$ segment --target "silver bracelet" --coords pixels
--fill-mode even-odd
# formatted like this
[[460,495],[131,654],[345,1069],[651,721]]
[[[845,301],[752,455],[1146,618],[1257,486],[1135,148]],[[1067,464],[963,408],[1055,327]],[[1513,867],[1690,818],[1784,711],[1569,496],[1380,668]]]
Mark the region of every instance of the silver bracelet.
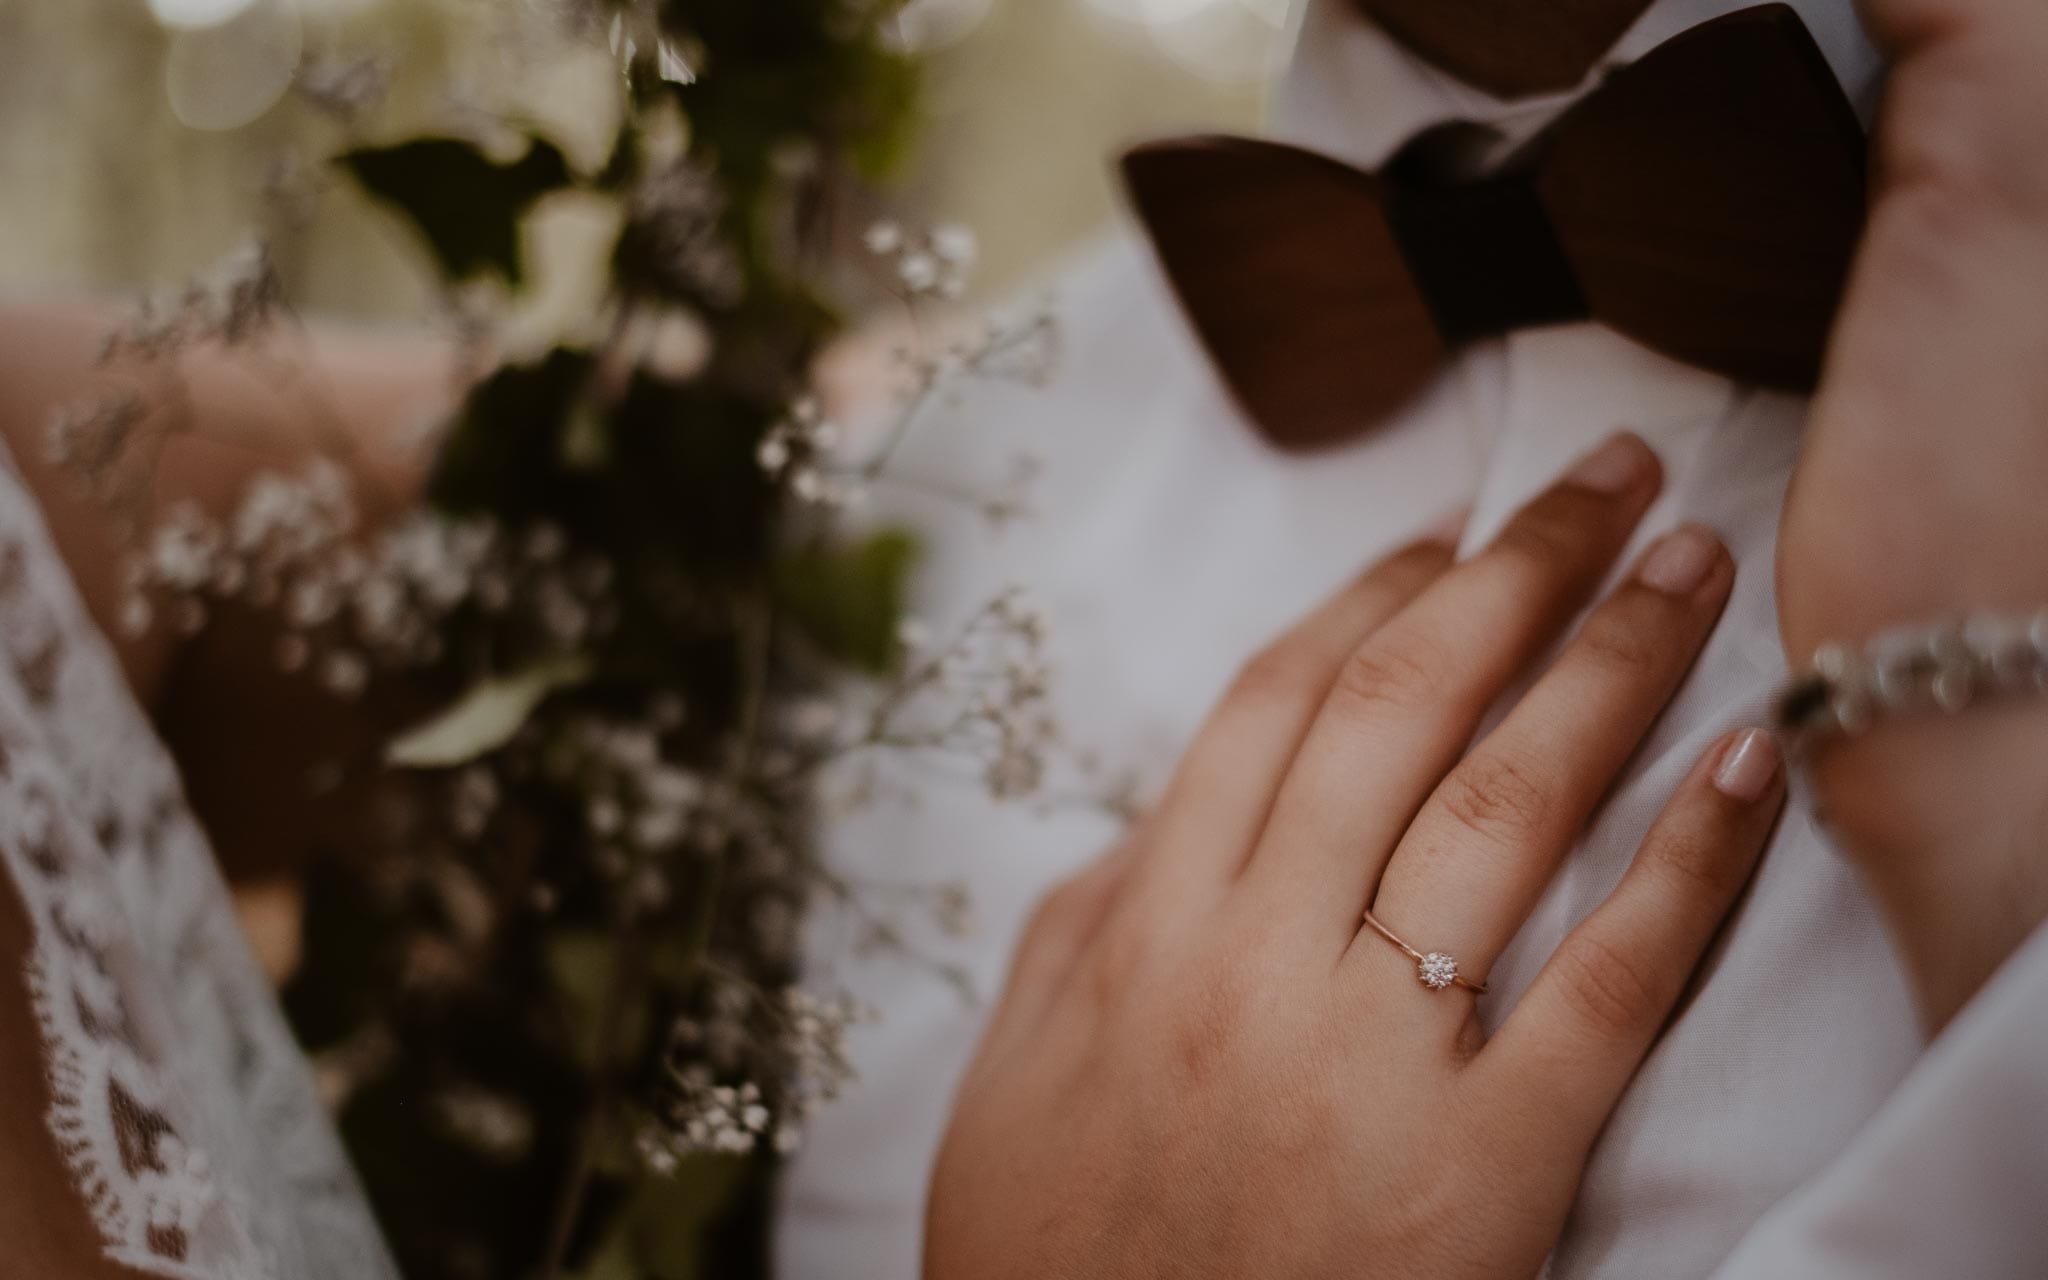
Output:
[[1982,701],[2015,695],[2048,693],[2048,608],[2027,616],[1986,614],[1885,630],[1857,649],[1832,643],[1816,651],[1807,669],[1793,678],[1777,700],[1777,727],[1796,751],[1830,738],[1857,733],[1878,720],[1918,712],[1956,713]]

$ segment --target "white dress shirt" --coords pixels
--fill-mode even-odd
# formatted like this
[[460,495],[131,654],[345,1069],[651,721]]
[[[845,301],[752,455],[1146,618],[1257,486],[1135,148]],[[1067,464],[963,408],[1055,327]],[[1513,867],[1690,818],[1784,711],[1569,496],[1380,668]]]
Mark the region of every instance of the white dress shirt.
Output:
[[[1045,459],[1035,520],[995,541],[943,505],[902,509],[934,533],[919,609],[936,622],[961,615],[1010,580],[1031,588],[1052,617],[1061,728],[1111,761],[1139,761],[1157,782],[1243,658],[1358,569],[1457,503],[1476,503],[1465,541],[1474,548],[1579,453],[1620,426],[1640,431],[1663,459],[1667,488],[1637,533],[1637,547],[1686,519],[1718,529],[1739,564],[1733,600],[1698,665],[1513,946],[1494,969],[1482,1016],[1497,1025],[1564,935],[1614,887],[1675,784],[1718,733],[1762,721],[1783,667],[1774,614],[1772,550],[1807,404],[1677,364],[1590,322],[1520,332],[1465,352],[1416,403],[1351,446],[1303,459],[1269,451],[1240,418],[1193,340],[1140,237],[1126,231],[1073,263],[1057,279],[1065,361],[1049,389],[972,389],[951,425],[916,439],[915,468],[972,482],[1024,447]],[[1735,1255],[1740,1276],[1933,1273],[1819,1265],[1831,1231],[1853,1226],[1870,1178],[1835,1168],[1804,1197],[1787,1198],[1834,1163],[1906,1075],[1923,1048],[1906,990],[1872,902],[1796,798],[1684,1013],[1654,1051],[1593,1152],[1581,1193],[1546,1273],[1557,1280],[1706,1277]],[[917,1275],[925,1181],[955,1085],[986,1014],[917,968],[850,948],[843,927],[822,915],[811,932],[815,977],[845,983],[887,1009],[886,1021],[856,1035],[859,1086],[818,1119],[789,1176],[779,1240],[781,1273],[795,1280],[900,1280]],[[966,880],[973,890],[981,931],[965,943],[921,936],[918,943],[965,966],[985,993],[997,991],[1017,930],[1038,893],[1104,848],[1114,826],[1094,814],[1010,808],[906,774],[923,798],[915,810],[886,806],[835,827],[830,856],[864,876]],[[1533,129],[1577,94],[1505,105],[1429,67],[1373,29],[1347,0],[1311,0],[1273,133],[1365,166],[1377,163],[1424,125],[1456,117]],[[1882,69],[1846,0],[1795,2],[1867,120]],[[1611,54],[1626,62],[1687,27],[1744,5],[1737,0],[1661,0]],[[1925,1138],[1938,1107],[1864,1136],[1865,1172]],[[1890,1233],[1927,1226],[1938,1200]],[[1972,1159],[1958,1137],[1945,1150],[1958,1168]],[[1746,1235],[1786,1201],[1739,1256]]]

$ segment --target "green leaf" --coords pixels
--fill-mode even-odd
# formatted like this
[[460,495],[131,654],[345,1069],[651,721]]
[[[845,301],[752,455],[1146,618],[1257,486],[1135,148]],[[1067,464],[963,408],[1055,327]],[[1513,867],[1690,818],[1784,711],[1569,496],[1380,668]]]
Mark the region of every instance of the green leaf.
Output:
[[884,529],[855,544],[806,550],[784,561],[777,574],[777,595],[796,624],[831,655],[870,672],[883,673],[893,668],[899,656],[898,629],[903,614],[909,576],[921,552],[913,534],[901,529]]
[[570,1280],[646,1280],[646,1273],[639,1264],[639,1252],[629,1231],[621,1224],[612,1230],[585,1266],[573,1274]]
[[[596,1074],[606,1069],[605,1045],[600,1044],[604,1007],[618,971],[619,947],[616,935],[599,929],[565,928],[547,937],[543,945],[546,968],[570,1021],[569,1047],[576,1060],[587,1070]],[[644,1022],[644,1010],[629,1010],[636,1022]],[[621,1034],[622,1042],[634,1038]]]
[[447,138],[423,138],[383,148],[361,149],[342,154],[338,160],[371,195],[388,202],[407,215],[425,237],[448,277],[461,282],[494,271],[514,286],[522,280],[519,230],[522,216],[542,196],[571,185],[571,175],[563,152],[546,140],[533,136],[527,154],[512,164],[497,164],[467,141]]
[[644,1183],[627,1214],[639,1259],[647,1275],[664,1280],[714,1280],[708,1235],[746,1187],[748,1178],[762,1172],[756,1161],[704,1152],[685,1159],[673,1174]]
[[567,471],[590,473],[603,471],[612,460],[612,443],[609,425],[602,409],[597,403],[587,398],[580,400],[571,407],[560,441],[560,462]]
[[733,1273],[717,1266],[718,1250],[712,1238],[722,1218],[769,1169],[761,1161],[706,1153],[687,1157],[671,1175],[641,1178],[625,1206],[582,1269],[574,1273],[573,1280],[725,1280]]
[[390,743],[384,756],[390,766],[410,768],[448,768],[466,763],[508,743],[544,699],[556,690],[582,683],[592,674],[590,660],[578,654],[545,661],[514,675],[482,681],[443,712]]
[[428,489],[431,500],[442,509],[459,514],[486,512],[508,524],[525,524],[541,518],[563,519],[565,436],[592,380],[592,359],[587,353],[558,347],[536,363],[503,366],[472,388],[435,461]]

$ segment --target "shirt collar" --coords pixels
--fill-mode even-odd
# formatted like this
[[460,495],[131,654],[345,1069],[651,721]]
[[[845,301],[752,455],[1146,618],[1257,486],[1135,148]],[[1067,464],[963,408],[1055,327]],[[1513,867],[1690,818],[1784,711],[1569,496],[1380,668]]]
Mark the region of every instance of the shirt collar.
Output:
[[[1297,27],[1293,57],[1277,92],[1270,134],[1363,167],[1373,168],[1418,131],[1453,118],[1491,123],[1513,137],[1534,132],[1592,87],[1608,68],[1633,61],[1662,42],[1709,19],[1752,6],[1755,0],[1657,0],[1576,90],[1508,103],[1463,83],[1403,48],[1364,17],[1354,0],[1308,0]],[[1786,0],[1800,14],[1868,126],[1873,117],[1885,65],[1856,16],[1854,0]]]

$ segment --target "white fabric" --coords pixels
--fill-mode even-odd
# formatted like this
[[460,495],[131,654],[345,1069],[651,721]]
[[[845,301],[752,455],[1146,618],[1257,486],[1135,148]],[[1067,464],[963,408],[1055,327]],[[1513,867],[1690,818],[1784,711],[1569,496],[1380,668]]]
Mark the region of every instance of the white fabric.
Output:
[[1760,1280],[1795,1276],[1805,1280],[1920,1280],[1943,1275],[1981,1280],[2035,1280],[2048,1273],[2048,1223],[2043,1220],[2042,1192],[2048,1185],[2048,1069],[2048,930],[2043,930],[2015,956],[1942,1036],[1898,1093],[1845,1154],[1811,1187],[1769,1215],[1720,1274],[1721,1280]]
[[[942,508],[911,510],[937,531],[924,611],[942,621],[1014,579],[1044,598],[1055,625],[1063,728],[1113,760],[1143,759],[1158,780],[1239,661],[1361,565],[1455,503],[1477,501],[1467,546],[1477,543],[1580,451],[1620,425],[1640,430],[1662,456],[1669,482],[1638,543],[1685,519],[1705,520],[1727,538],[1741,569],[1731,606],[1698,667],[1494,977],[1486,1015],[1501,1018],[1564,933],[1612,888],[1674,783],[1720,730],[1758,721],[1782,669],[1773,604],[1773,538],[1805,404],[1676,365],[1592,324],[1525,332],[1467,353],[1421,401],[1353,447],[1303,460],[1266,451],[1227,402],[1141,245],[1122,235],[1062,274],[1059,311],[1068,358],[1052,389],[970,393],[954,430],[919,441],[918,471],[968,477],[1024,446],[1047,458],[1037,520],[990,548],[967,520]],[[1802,808],[1793,808],[1682,1019],[1655,1051],[1593,1154],[1581,1196],[1548,1271],[1557,1280],[1682,1279],[1710,1274],[1772,1205],[1827,1166],[1903,1077],[1922,1048],[1907,995],[1873,907]],[[922,1192],[949,1099],[983,1017],[917,969],[852,954],[821,924],[812,959],[890,1011],[854,1045],[863,1084],[818,1121],[788,1180],[779,1261],[785,1277],[892,1280],[917,1274]],[[1014,812],[910,778],[926,798],[919,810],[856,817],[833,832],[832,855],[851,871],[882,877],[966,877],[985,928],[968,947],[927,940],[995,991],[1022,917],[1041,888],[1095,854],[1112,835],[1104,820]],[[1348,0],[1318,0],[1309,10],[1274,132],[1366,165],[1423,126],[1450,117],[1494,119],[1525,129],[1568,99],[1507,107],[1433,72],[1366,26]],[[1859,104],[1874,102],[1879,65],[1845,0],[1801,0],[1799,7]],[[1683,27],[1742,5],[1736,0],[1668,0],[1652,7],[1615,54],[1630,58]]]
[[38,1052],[50,1086],[49,1128],[108,1257],[147,1277],[189,1280],[396,1280],[384,1246],[312,1088],[305,1062],[252,958],[204,837],[186,809],[175,770],[134,701],[111,651],[90,622],[13,463],[0,449],[0,898],[18,897],[31,933],[27,972],[0,979],[27,982],[41,1044],[0,1046],[0,1052]]
[[[1658,0],[1587,75],[1586,84],[1570,92],[1504,103],[1447,75],[1360,19],[1351,0],[1312,0],[1301,11],[1295,58],[1277,94],[1273,135],[1370,168],[1423,128],[1452,119],[1487,121],[1518,135],[1540,125],[1582,95],[1608,68],[1633,61],[1681,31],[1750,5],[1743,0]],[[1867,123],[1875,112],[1883,65],[1847,0],[1790,0]]]

